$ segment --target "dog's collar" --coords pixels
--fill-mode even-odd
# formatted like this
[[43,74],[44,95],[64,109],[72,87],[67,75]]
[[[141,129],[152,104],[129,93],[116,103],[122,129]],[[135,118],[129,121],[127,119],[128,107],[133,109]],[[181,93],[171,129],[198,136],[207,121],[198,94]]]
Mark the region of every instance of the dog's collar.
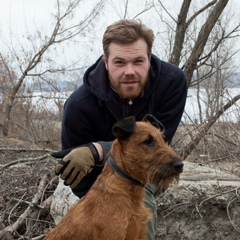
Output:
[[113,170],[119,174],[119,175],[135,184],[135,185],[144,186],[144,184],[143,184],[139,181],[135,179],[130,176],[122,169],[116,164],[111,156],[108,159],[109,166],[110,165],[113,169]]

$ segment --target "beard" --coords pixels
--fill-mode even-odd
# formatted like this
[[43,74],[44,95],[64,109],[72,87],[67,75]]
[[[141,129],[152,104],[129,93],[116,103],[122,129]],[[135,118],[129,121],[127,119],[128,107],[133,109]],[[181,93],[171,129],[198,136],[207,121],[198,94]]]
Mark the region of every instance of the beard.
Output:
[[126,99],[133,99],[139,96],[143,91],[146,85],[147,81],[147,76],[143,78],[137,78],[133,77],[125,78],[119,80],[113,79],[111,75],[109,73],[109,78],[111,86],[114,90],[121,98]]

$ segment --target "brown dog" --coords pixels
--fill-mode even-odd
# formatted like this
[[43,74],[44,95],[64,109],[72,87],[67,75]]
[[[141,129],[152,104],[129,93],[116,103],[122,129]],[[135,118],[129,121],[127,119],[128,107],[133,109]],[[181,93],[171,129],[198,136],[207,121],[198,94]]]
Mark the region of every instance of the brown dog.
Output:
[[135,122],[134,117],[130,117],[123,120],[114,125],[113,132],[117,139],[113,143],[109,158],[105,165],[103,170],[88,193],[78,203],[74,205],[62,219],[60,223],[48,234],[45,240],[76,240],[74,239],[83,240],[145,240],[146,237],[147,223],[151,217],[151,212],[144,204],[144,184],[149,183],[166,189],[174,180],[178,181],[180,172],[182,172],[183,166],[181,159],[168,145],[163,139],[162,132],[158,130],[162,126],[155,118],[150,115],[146,115],[142,122]]

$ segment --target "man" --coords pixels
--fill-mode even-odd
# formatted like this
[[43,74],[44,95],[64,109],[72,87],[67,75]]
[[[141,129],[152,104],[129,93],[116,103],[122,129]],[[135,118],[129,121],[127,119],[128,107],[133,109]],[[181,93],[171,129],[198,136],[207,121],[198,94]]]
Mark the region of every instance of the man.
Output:
[[[153,31],[139,21],[133,20],[121,20],[107,27],[103,37],[103,46],[104,54],[85,72],[82,85],[72,93],[65,103],[62,125],[62,147],[64,151],[53,153],[53,157],[63,158],[56,167],[56,172],[64,181],[65,185],[70,185],[74,194],[80,198],[86,194],[101,171],[104,164],[103,160],[106,156],[111,146],[114,137],[111,130],[113,125],[119,120],[129,116],[135,116],[136,120],[141,120],[146,113],[151,113],[165,126],[165,140],[170,143],[179,123],[184,109],[186,99],[187,89],[184,73],[177,67],[162,61],[152,53],[152,46],[154,39]],[[151,185],[145,186],[146,194],[146,205],[153,211],[153,219],[149,222],[147,239],[155,239],[157,208],[155,198],[161,193],[161,189],[157,189]]]

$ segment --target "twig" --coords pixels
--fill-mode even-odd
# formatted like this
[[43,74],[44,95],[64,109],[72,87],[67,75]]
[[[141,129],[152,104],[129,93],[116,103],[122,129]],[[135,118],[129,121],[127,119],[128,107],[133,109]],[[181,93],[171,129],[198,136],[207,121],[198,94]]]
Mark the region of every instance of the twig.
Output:
[[32,238],[32,240],[40,240],[42,239],[47,235],[43,234],[42,235]]
[[[189,205],[191,205],[191,202],[185,202],[187,203],[182,203],[176,204],[170,208],[173,209],[165,215],[163,217],[165,218],[172,213],[181,207]],[[167,210],[163,210],[163,212],[165,211]]]
[[32,148],[31,149],[23,148],[14,148],[4,147],[0,147],[0,151],[10,151],[25,152],[39,152],[37,151],[42,152],[51,152],[54,150],[50,149],[44,149],[34,148],[36,149]]
[[[21,200],[20,198],[20,201],[18,201],[16,205],[12,208],[8,216],[8,223],[11,224],[11,221],[10,216],[11,216],[13,211],[16,209],[20,202]],[[23,199],[24,197],[27,193],[26,191],[22,196]]]
[[39,184],[37,193],[36,193],[32,199],[31,203],[23,213],[23,214],[20,215],[16,222],[0,231],[0,239],[1,239],[5,236],[6,232],[10,232],[11,234],[19,229],[24,225],[26,218],[28,218],[31,214],[34,207],[31,207],[37,205],[39,201],[41,198],[43,190],[48,180],[48,174],[44,174]]
[[220,196],[228,193],[233,192],[239,189],[237,188],[236,188],[226,191],[220,193],[213,196],[207,198],[200,202],[197,206],[199,207],[205,202],[218,196]]
[[21,163],[32,162],[43,160],[51,156],[50,155],[48,152],[47,154],[45,154],[39,157],[33,158],[27,158],[19,159],[3,165],[0,165],[0,172],[6,168],[8,168],[10,166]]
[[201,218],[202,219],[203,219],[202,214],[200,212],[197,204],[195,204],[195,207],[198,213]]
[[238,187],[236,190],[236,195],[238,195],[227,204],[227,213],[229,220],[236,231],[240,232],[240,230],[235,224],[230,215],[229,210],[230,205],[240,197],[238,193]]
[[20,203],[25,203],[32,207],[36,207],[40,209],[43,209],[43,206],[39,205],[40,204],[34,205],[33,204],[33,203],[28,201],[16,198],[13,198],[13,200],[15,200],[19,202],[19,203],[22,202]]

